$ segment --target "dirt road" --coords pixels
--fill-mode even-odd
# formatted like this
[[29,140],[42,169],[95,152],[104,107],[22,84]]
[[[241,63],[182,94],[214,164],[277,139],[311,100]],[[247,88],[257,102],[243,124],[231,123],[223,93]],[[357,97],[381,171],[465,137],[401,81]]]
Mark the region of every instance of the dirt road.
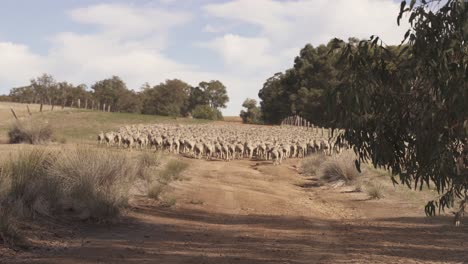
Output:
[[423,215],[422,208],[407,202],[397,195],[390,195],[382,200],[368,200],[366,194],[351,192],[345,188],[317,187],[315,179],[302,177],[295,170],[298,161],[291,159],[279,166],[254,161],[210,162],[194,160],[187,160],[191,165],[185,176],[185,180],[174,183],[171,195],[178,201],[174,207],[164,208],[158,202],[142,197],[136,197],[131,202],[131,208],[125,218],[118,224],[97,226],[93,225],[72,227],[58,224],[59,228],[51,232],[56,242],[51,242],[51,238],[37,238],[37,247],[26,252],[10,252],[2,257],[0,262],[9,263],[239,263],[468,263],[468,230],[467,225],[457,229],[451,226],[449,218],[427,218]]

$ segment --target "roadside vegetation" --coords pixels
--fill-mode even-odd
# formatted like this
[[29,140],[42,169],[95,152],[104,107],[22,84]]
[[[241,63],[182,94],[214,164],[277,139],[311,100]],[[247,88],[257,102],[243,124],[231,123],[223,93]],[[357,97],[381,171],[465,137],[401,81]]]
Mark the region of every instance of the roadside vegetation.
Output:
[[[0,218],[0,238],[6,244],[13,244],[17,241],[23,241],[15,223],[19,220],[34,219],[38,217],[60,217],[65,214],[73,219],[90,222],[109,223],[118,220],[128,205],[131,191],[137,180],[147,177],[153,173],[161,164],[161,155],[145,152],[132,154],[91,147],[82,147],[70,148],[60,151],[52,150],[42,147],[36,147],[30,150],[22,150],[5,161],[0,166],[0,207],[2,214]],[[159,182],[166,187],[170,181],[180,179],[180,173],[189,165],[179,161],[170,161],[157,173]],[[161,207],[175,204],[171,197],[161,202]]]

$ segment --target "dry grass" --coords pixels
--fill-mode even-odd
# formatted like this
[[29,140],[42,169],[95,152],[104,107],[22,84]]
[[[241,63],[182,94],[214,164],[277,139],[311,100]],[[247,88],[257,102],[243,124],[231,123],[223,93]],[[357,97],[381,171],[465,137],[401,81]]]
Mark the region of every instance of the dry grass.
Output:
[[166,188],[167,186],[156,181],[157,182],[152,182],[149,188],[148,189],[148,197],[152,198],[153,199],[159,200],[164,192],[166,191]]
[[166,184],[170,183],[172,181],[176,180],[180,180],[183,178],[182,177],[181,173],[185,170],[187,169],[188,165],[187,163],[179,160],[171,160],[166,164],[164,169],[160,171],[158,176],[161,183]]
[[49,152],[39,148],[28,151],[20,151],[18,155],[8,160],[1,166],[0,183],[0,204],[7,208],[11,209],[14,214],[20,217],[33,217],[37,215],[53,216],[61,211],[65,210],[73,212],[82,220],[105,221],[112,220],[120,215],[122,209],[126,207],[130,190],[138,177],[141,170],[156,162],[149,157],[143,157],[131,158],[128,154],[87,147],[81,147],[58,152]]
[[39,148],[31,151],[23,151],[12,157],[1,166],[2,170],[0,176],[0,198],[3,205],[12,209],[15,215],[32,217],[38,214],[43,215],[49,215],[52,209],[56,208],[60,195],[60,183],[57,178],[50,177],[48,170],[50,166],[54,161],[54,157],[51,153]]
[[14,122],[10,128],[8,132],[9,143],[14,144],[18,143],[39,144],[45,144],[50,142],[53,140],[54,134],[53,130],[50,124],[46,122],[38,120],[28,118],[23,120]]
[[301,161],[300,170],[301,174],[308,176],[312,176],[316,174],[321,164],[325,162],[327,160],[327,156],[324,154],[317,154],[309,157],[305,158]]
[[16,226],[16,219],[12,215],[12,214],[3,208],[0,207],[0,241],[4,244],[11,247],[21,246],[25,245],[25,240],[23,236],[18,230]]
[[146,177],[148,186],[148,194],[147,192],[148,197],[159,200],[162,200],[162,207],[167,202],[161,199],[162,195],[167,191],[169,184],[173,181],[178,180],[182,180],[182,172],[188,168],[188,164],[185,162],[174,159],[176,160],[171,160],[160,170],[152,177]]
[[319,166],[318,175],[320,179],[328,183],[332,183],[336,184],[341,183],[348,184],[352,183],[358,179],[359,173],[355,166],[355,156],[352,152],[348,151],[349,152],[344,152],[339,155],[334,156],[329,158]]
[[366,193],[367,193],[370,199],[379,199],[384,198],[384,186],[381,184],[369,183],[365,189],[366,189]]

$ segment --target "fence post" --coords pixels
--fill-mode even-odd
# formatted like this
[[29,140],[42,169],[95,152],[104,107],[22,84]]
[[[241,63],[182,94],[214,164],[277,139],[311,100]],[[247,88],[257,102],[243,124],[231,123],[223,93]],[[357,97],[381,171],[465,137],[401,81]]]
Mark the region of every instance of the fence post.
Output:
[[10,108],[13,115],[16,120],[18,120],[18,118],[14,110],[12,109],[14,108]]
[[29,105],[26,105],[29,116],[31,116],[32,115],[30,110]]

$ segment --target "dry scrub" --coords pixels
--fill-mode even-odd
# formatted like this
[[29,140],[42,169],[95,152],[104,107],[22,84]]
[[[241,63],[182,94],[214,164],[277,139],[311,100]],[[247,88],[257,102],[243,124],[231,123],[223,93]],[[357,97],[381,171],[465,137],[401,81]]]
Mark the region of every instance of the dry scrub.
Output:
[[350,184],[355,182],[359,178],[359,173],[355,166],[355,161],[356,157],[352,152],[348,151],[335,156],[329,157],[323,154],[314,155],[303,160],[301,164],[301,174],[311,176],[316,176],[326,183],[339,184]]
[[12,124],[8,132],[9,143],[14,144],[18,143],[39,144],[45,144],[53,141],[54,133],[52,128],[49,123],[38,120],[28,119],[23,120],[19,121],[19,120]]
[[0,167],[0,207],[1,211],[0,224],[0,234],[3,242],[14,241],[17,234],[14,224],[15,219],[30,218],[41,216],[55,217],[67,213],[82,220],[101,221],[112,221],[121,214],[121,210],[126,207],[129,196],[130,189],[141,172],[148,166],[154,165],[156,161],[147,154],[134,158],[125,153],[111,152],[105,149],[85,148],[71,149],[59,152],[55,151],[48,151],[42,148],[36,148],[30,151],[22,151],[5,162]]
[[[148,192],[148,197],[159,200],[161,199],[163,195],[167,190],[169,184],[173,181],[182,179],[181,173],[188,168],[188,163],[178,160],[170,160],[164,167],[164,168],[157,172],[153,177],[147,178],[148,184],[149,185]],[[175,198],[170,198],[162,201],[162,205],[170,207],[175,204]]]

